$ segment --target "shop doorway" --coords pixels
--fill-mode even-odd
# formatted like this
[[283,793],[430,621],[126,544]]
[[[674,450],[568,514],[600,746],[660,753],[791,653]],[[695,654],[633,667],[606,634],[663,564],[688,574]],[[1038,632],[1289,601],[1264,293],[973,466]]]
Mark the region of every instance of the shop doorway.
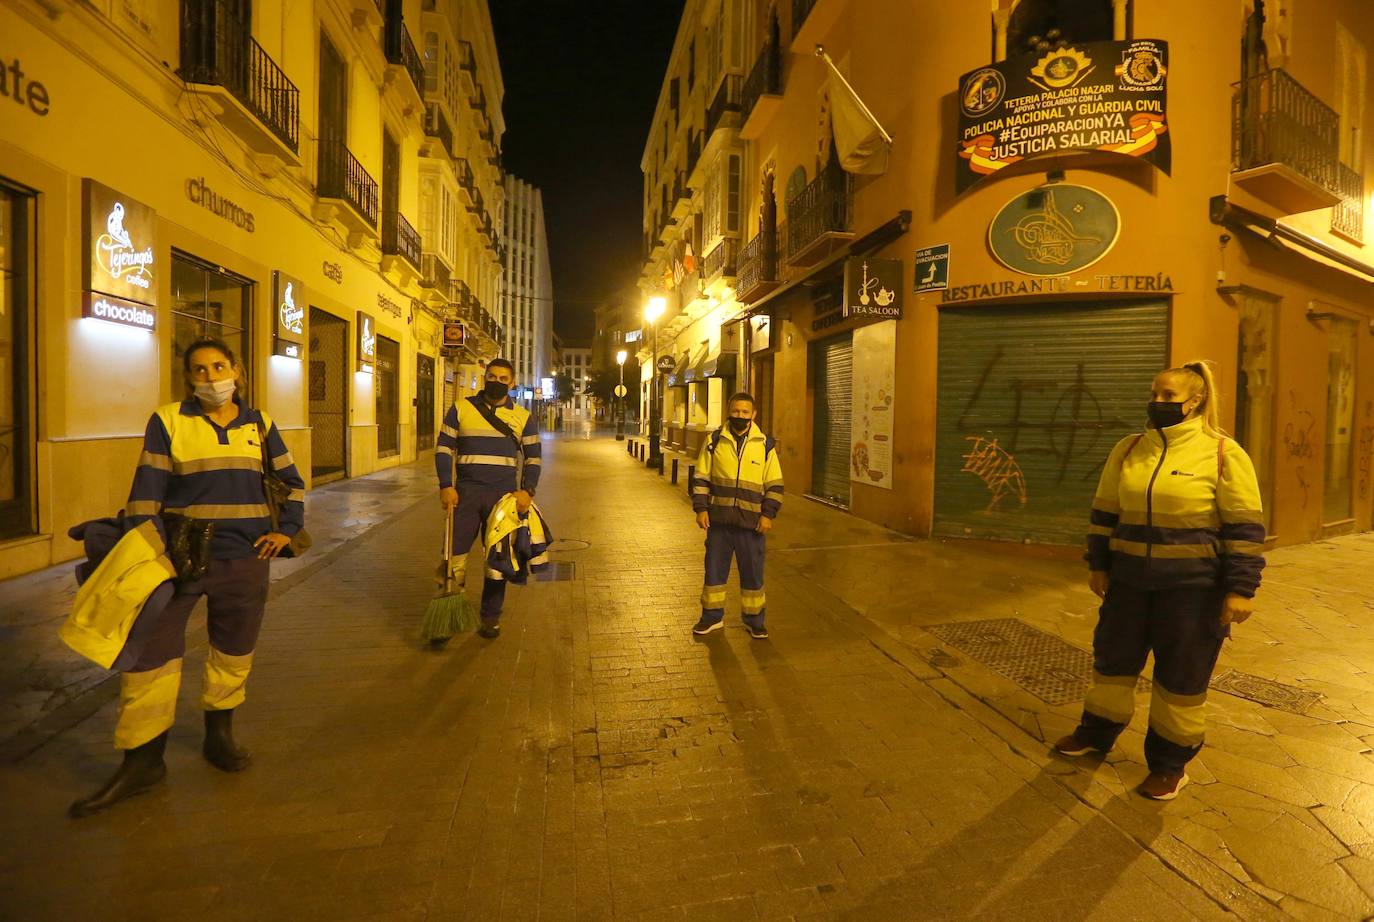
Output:
[[767,434],[773,434],[774,374],[774,357],[770,355],[754,359],[754,371],[751,387],[756,406],[756,420],[759,427]]
[[939,329],[934,531],[939,535],[1074,545],[1082,543],[1097,482],[1107,455],[1119,439],[1142,429],[1153,377],[1167,364],[1169,307],[1166,301],[1087,304],[1080,302],[943,309]]
[[853,344],[852,333],[810,345],[814,385],[812,495],[847,508],[850,497],[849,464],[852,423],[852,386]]
[[177,400],[185,396],[184,360],[186,348],[198,339],[209,337],[221,339],[234,353],[252,386],[254,368],[250,331],[254,286],[250,280],[188,254],[173,250],[172,256],[173,323],[171,361],[169,371],[171,392]]
[[30,535],[37,531],[33,486],[34,454],[31,371],[33,350],[31,313],[33,302],[36,229],[34,196],[0,183],[0,539]]
[[375,378],[376,396],[377,446],[378,458],[392,457],[399,453],[399,342],[378,335]]
[[311,428],[312,485],[318,486],[347,476],[347,399],[349,378],[347,368],[349,324],[331,313],[312,306],[310,310],[309,375],[309,416]]
[[416,440],[417,452],[428,450],[435,447],[435,359],[421,354],[417,354],[416,405]]

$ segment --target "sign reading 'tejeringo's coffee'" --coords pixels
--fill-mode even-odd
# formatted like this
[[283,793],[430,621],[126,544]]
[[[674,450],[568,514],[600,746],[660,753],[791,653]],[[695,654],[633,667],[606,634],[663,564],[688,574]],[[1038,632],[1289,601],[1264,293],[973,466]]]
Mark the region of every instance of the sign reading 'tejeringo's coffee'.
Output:
[[158,275],[161,271],[155,237],[157,216],[151,208],[88,177],[83,183],[84,240],[82,316],[149,331],[156,327]]
[[1129,41],[1087,43],[1019,56],[964,74],[959,83],[960,122],[956,190],[962,192],[986,176],[1027,158],[1067,151],[1099,151],[1140,158],[1169,173],[1171,165],[1171,145],[1167,127],[1166,82],[1168,44],[1162,40],[1144,39]]

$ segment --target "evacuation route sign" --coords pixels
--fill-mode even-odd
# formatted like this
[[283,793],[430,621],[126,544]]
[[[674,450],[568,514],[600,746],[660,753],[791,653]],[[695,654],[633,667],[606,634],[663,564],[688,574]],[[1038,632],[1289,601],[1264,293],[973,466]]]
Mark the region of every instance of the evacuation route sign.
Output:
[[942,244],[917,250],[915,257],[914,290],[918,292],[948,289],[950,244]]

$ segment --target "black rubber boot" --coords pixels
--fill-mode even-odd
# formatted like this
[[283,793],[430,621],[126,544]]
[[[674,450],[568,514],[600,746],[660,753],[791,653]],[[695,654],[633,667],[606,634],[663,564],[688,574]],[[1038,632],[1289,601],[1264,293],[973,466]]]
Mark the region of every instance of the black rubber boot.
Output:
[[232,726],[233,709],[204,711],[206,735],[202,754],[211,764],[225,772],[237,772],[247,767],[251,761],[251,754],[248,750],[238,746],[233,739]]
[[163,781],[166,775],[166,767],[163,759],[168,733],[164,732],[141,746],[125,750],[122,764],[113,776],[93,795],[73,803],[69,809],[70,817],[77,818],[85,817],[104,810],[125,799],[145,792]]

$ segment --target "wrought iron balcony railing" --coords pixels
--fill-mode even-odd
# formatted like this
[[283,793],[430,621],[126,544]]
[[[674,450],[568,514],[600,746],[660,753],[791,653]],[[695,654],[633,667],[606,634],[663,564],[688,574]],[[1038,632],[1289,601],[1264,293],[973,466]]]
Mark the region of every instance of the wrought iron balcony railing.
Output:
[[680,201],[690,200],[693,190],[686,185],[684,173],[680,172],[675,175],[673,197],[674,204]]
[[1339,195],[1337,171],[1339,126],[1338,114],[1283,70],[1275,68],[1234,84],[1233,107],[1233,170],[1242,171],[1269,164],[1285,165],[1323,189]]
[[721,124],[727,114],[740,112],[742,78],[737,74],[728,74],[723,77],[714,99],[708,108],[706,116],[705,137],[709,138]]
[[1337,191],[1342,200],[1332,209],[1331,228],[1349,238],[1358,241],[1363,241],[1364,207],[1365,194],[1362,175],[1343,164],[1338,164],[1337,175]]
[[738,240],[731,238],[725,238],[707,254],[703,262],[702,276],[705,281],[709,282],[721,276],[730,277],[736,277],[739,248]]
[[737,261],[737,290],[741,298],[745,297],[766,285],[777,283],[779,279],[778,270],[778,232],[776,228],[765,228],[741,249]]
[[322,139],[318,143],[319,152],[318,191],[319,197],[341,199],[349,204],[373,228],[377,227],[378,207],[378,187],[376,182],[366,171],[347,148],[343,141]]
[[180,74],[186,82],[220,86],[227,90],[265,127],[294,153],[299,151],[299,90],[251,36],[248,24],[236,18],[224,0],[181,0]]
[[458,48],[457,56],[460,70],[467,72],[475,82],[476,79],[476,69],[475,56],[471,44],[466,40],[459,40],[457,44]]
[[480,189],[472,189],[472,202],[468,207],[469,212],[479,217],[486,211],[484,198]]
[[382,216],[382,252],[386,255],[396,255],[402,257],[418,271],[422,269],[422,248],[420,235],[400,212],[387,209]]
[[403,19],[397,17],[388,22],[386,28],[385,52],[387,61],[391,64],[403,66],[407,72],[418,94],[423,98],[424,92],[425,76],[423,59],[416,48]]
[[451,156],[454,148],[454,137],[452,128],[439,102],[429,102],[426,107],[425,130],[426,136],[438,139],[442,145],[446,155]]
[[852,229],[853,196],[852,181],[849,174],[833,166],[826,168],[796,196],[787,202],[788,225],[786,238],[781,238],[789,258],[797,256],[826,234],[849,233]]
[[760,97],[764,95],[782,95],[782,58],[779,47],[770,40],[764,46],[750,73],[743,83],[741,103],[741,119],[747,121]]
[[459,315],[465,319],[470,319],[468,315],[472,298],[471,291],[465,280],[459,279],[454,282],[455,294],[454,303]]
[[704,145],[704,133],[699,130],[689,135],[687,149],[687,175],[691,177],[700,159]]
[[475,196],[477,193],[475,181],[475,177],[468,160],[462,157],[454,158],[454,164],[459,184],[463,189]]
[[422,286],[433,289],[451,299],[453,277],[448,267],[435,253],[427,253],[422,255],[421,262],[421,282]]

